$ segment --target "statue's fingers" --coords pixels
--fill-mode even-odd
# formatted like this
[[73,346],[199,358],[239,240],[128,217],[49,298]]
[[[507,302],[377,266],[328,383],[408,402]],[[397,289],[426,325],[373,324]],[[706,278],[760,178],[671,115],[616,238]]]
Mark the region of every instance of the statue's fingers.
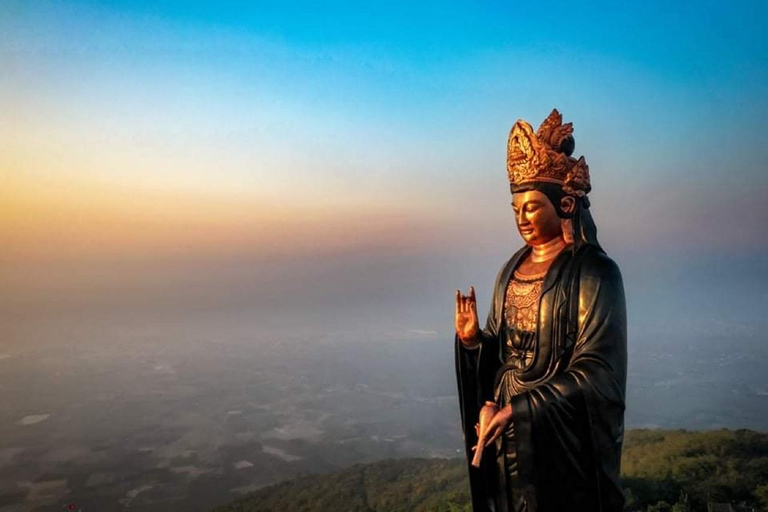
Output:
[[494,424],[494,431],[490,438],[485,442],[484,447],[487,447],[491,445],[500,435],[502,430],[500,425],[496,424],[495,426]]
[[491,442],[497,438],[501,431],[501,426],[496,416],[489,421],[484,437],[486,441],[485,446],[488,446]]
[[477,317],[478,319],[477,310],[477,305],[476,296],[475,292],[474,287],[471,287],[470,292],[471,300],[470,309],[470,313],[472,313],[476,319]]
[[457,288],[456,292],[455,301],[455,315],[459,316],[458,315],[460,312],[460,303],[461,295],[459,290]]
[[460,293],[459,292],[457,301],[458,311],[460,313],[466,313],[467,311],[466,300],[465,296]]

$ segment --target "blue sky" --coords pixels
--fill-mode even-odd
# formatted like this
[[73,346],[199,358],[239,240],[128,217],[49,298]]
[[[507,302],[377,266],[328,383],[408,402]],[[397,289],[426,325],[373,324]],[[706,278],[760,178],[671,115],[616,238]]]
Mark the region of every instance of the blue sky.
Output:
[[[762,139],[768,110],[768,38],[764,35],[768,8],[764,2],[524,2],[259,3],[255,2],[55,2],[9,1],[0,5],[0,106],[6,114],[0,121],[0,198],[8,209],[0,233],[10,241],[1,257],[14,269],[44,264],[45,272],[6,272],[14,293],[30,289],[44,295],[78,262],[89,269],[95,259],[104,267],[77,285],[98,290],[119,284],[126,260],[144,268],[143,284],[168,275],[167,260],[175,261],[175,279],[186,272],[192,282],[200,269],[242,268],[274,260],[299,262],[308,255],[332,255],[341,267],[373,270],[371,278],[345,276],[344,297],[349,304],[379,303],[375,289],[395,302],[399,283],[418,296],[419,303],[433,303],[459,285],[487,290],[500,262],[521,243],[512,226],[504,162],[507,133],[518,117],[537,125],[556,106],[575,125],[576,155],[585,155],[592,173],[594,209],[604,247],[621,263],[638,318],[653,318],[659,308],[654,296],[659,287],[674,281],[673,306],[690,283],[727,266],[721,290],[740,306],[724,313],[729,319],[744,314],[743,303],[765,301],[765,294],[748,283],[768,284],[765,239],[768,147]],[[320,289],[331,289],[340,269],[325,265],[316,268]],[[446,320],[431,310],[410,327],[432,329]],[[294,300],[281,283],[265,288]],[[438,257],[454,262],[436,268]],[[709,293],[703,280],[696,293]]]

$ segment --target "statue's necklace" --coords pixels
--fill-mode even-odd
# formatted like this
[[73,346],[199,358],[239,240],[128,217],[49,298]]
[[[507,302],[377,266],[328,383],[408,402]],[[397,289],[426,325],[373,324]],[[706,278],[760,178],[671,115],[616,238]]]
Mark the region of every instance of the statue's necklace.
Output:
[[[538,303],[541,294],[543,281],[547,273],[549,265],[547,264],[545,269],[534,274],[524,274],[515,269],[514,276],[508,287],[506,297],[506,308],[510,316],[506,319],[510,325],[514,325],[518,329],[528,331],[535,331],[538,319]],[[548,263],[557,256],[567,244],[562,238],[558,237],[547,243],[533,247],[533,253],[530,258],[533,263]],[[510,310],[508,306],[514,306],[514,311]]]
[[508,301],[518,309],[527,308],[538,302],[541,291],[542,282],[546,272],[535,275],[525,275],[521,274],[516,270],[513,279],[509,288]]
[[549,261],[558,255],[567,244],[564,239],[560,237],[556,237],[556,238],[544,244],[533,246],[532,250],[531,261],[535,263],[539,263]]

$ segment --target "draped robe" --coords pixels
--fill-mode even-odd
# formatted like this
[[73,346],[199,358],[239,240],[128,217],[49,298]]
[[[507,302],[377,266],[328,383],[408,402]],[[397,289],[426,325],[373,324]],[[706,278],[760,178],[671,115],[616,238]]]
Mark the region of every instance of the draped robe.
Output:
[[[505,292],[514,270],[530,251],[527,245],[506,262],[497,276],[492,303],[479,349],[467,349],[455,338],[455,356],[461,416],[474,512],[549,511],[622,511],[624,500],[619,477],[624,424],[626,373],[626,308],[621,275],[617,265],[598,247],[585,243],[574,252],[570,247],[558,255],[550,267],[542,285],[534,358],[530,365],[521,370],[504,366],[502,347],[507,327],[503,312]],[[511,387],[512,420],[509,428],[496,442],[485,450],[480,468],[469,465],[477,439],[474,428],[484,401],[493,401],[495,388],[502,383]],[[507,475],[503,462],[504,442],[513,442],[516,455],[516,471]],[[502,380],[504,371],[512,373]]]

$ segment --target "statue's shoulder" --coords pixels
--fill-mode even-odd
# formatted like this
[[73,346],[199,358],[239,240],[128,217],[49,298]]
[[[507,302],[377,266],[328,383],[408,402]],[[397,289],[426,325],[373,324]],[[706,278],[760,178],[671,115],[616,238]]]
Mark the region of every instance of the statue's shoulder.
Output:
[[623,282],[618,264],[600,248],[592,245],[587,245],[578,250],[585,252],[578,258],[579,270],[582,284],[613,283],[623,289]]
[[621,281],[622,279],[621,272],[616,262],[611,258],[600,248],[589,244],[587,244],[578,251],[582,253],[577,255],[578,262],[582,279],[595,279],[602,280],[607,279]]

